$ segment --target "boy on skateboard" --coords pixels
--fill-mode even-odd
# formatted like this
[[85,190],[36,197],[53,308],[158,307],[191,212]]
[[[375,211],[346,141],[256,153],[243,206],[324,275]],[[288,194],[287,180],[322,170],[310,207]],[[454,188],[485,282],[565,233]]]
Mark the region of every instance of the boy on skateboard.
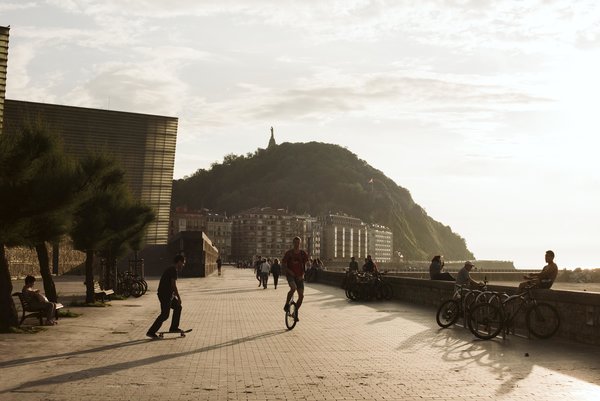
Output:
[[173,309],[173,314],[169,331],[173,333],[180,333],[183,331],[179,327],[182,305],[181,298],[176,285],[178,274],[185,264],[185,259],[183,255],[177,255],[174,259],[174,265],[166,269],[162,275],[159,283],[158,292],[158,296],[161,308],[161,313],[147,332],[146,335],[152,339],[156,339],[160,338],[157,333],[163,323],[169,318],[170,309]]

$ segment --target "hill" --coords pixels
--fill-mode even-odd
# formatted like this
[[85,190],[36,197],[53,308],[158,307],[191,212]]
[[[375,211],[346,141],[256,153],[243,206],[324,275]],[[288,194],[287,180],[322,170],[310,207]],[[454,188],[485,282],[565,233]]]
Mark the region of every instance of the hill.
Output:
[[377,223],[390,227],[394,234],[394,250],[413,260],[427,260],[439,253],[452,260],[473,259],[473,254],[467,249],[465,240],[453,232],[450,227],[434,220],[413,200],[408,190],[403,188],[348,150],[337,145],[314,142],[306,143],[285,143],[242,156],[227,155],[221,163],[214,163],[209,170],[200,169],[190,177],[174,181],[173,192],[173,206],[186,205],[190,208],[206,208],[231,214],[253,207],[269,206],[317,216],[324,213],[344,213],[357,217],[368,223]]

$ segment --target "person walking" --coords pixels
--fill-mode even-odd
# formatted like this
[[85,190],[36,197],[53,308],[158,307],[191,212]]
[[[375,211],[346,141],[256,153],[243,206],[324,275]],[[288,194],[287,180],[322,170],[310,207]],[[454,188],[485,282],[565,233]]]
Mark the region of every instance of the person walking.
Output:
[[286,276],[290,289],[287,295],[284,309],[287,313],[289,310],[289,304],[292,297],[297,290],[298,293],[298,298],[296,302],[296,313],[295,320],[298,321],[298,311],[302,304],[304,296],[304,280],[305,266],[309,259],[308,255],[304,250],[300,249],[301,239],[297,236],[293,238],[293,248],[286,252],[282,261],[282,266],[283,272]]
[[265,288],[266,290],[268,281],[270,269],[270,265],[266,258],[263,258],[260,266],[261,272],[261,279],[263,287],[264,290]]
[[271,273],[273,277],[274,284],[274,288],[277,289],[278,281],[279,277],[281,273],[281,266],[279,263],[279,259],[275,258],[272,265],[271,266]]
[[176,283],[179,273],[185,264],[185,259],[183,255],[177,255],[174,259],[174,265],[166,269],[163,273],[160,280],[157,294],[160,302],[161,312],[145,335],[153,339],[159,339],[157,332],[163,323],[169,318],[170,309],[173,309],[173,313],[169,332],[183,332],[179,327],[182,305],[182,301]]
[[220,257],[221,256],[219,256],[216,261],[218,272],[219,277],[221,274],[222,261]]

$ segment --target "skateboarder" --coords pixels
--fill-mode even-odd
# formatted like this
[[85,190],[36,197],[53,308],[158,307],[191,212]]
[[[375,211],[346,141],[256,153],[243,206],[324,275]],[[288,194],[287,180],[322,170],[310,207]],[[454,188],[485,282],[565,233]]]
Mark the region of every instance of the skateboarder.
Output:
[[179,327],[182,305],[181,298],[176,285],[178,274],[185,264],[185,259],[183,255],[177,255],[174,259],[174,265],[166,269],[162,275],[159,283],[158,292],[158,296],[161,308],[161,313],[147,332],[146,335],[154,340],[160,337],[156,334],[165,320],[167,320],[171,309],[173,309],[173,314],[169,331],[175,333],[181,333],[182,331]]

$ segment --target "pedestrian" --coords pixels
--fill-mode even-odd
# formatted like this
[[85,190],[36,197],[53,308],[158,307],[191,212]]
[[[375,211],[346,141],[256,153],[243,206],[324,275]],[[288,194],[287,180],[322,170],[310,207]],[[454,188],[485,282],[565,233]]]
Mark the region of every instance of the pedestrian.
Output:
[[220,257],[221,256],[219,256],[216,261],[218,272],[219,277],[221,275],[221,271],[222,261]]
[[262,284],[262,281],[260,273],[261,273],[261,269],[262,259],[260,255],[257,255],[256,261],[254,262],[254,266],[256,278],[258,282],[258,286],[259,288]]
[[275,258],[272,265],[271,266],[271,273],[273,277],[274,284],[274,288],[277,289],[278,281],[279,277],[281,273],[281,266],[279,263],[279,259]]
[[163,323],[169,318],[170,309],[173,309],[173,313],[169,332],[183,332],[179,327],[182,306],[182,301],[176,283],[179,273],[185,264],[185,259],[183,255],[177,255],[174,259],[174,265],[166,269],[163,273],[160,280],[157,293],[160,302],[161,312],[147,332],[146,335],[152,339],[156,339],[160,338],[157,333]]
[[263,287],[264,290],[265,288],[266,290],[268,281],[270,269],[270,265],[266,258],[263,258],[262,261],[260,268],[261,270],[261,279]]

